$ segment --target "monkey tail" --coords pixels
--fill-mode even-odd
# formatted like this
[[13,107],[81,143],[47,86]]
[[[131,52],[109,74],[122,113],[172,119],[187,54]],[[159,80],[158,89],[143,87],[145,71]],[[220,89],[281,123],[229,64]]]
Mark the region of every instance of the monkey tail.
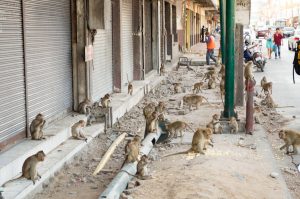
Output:
[[21,172],[20,176],[14,178],[4,183],[2,186],[5,187],[6,184],[11,182],[15,181],[24,177],[22,173]]
[[212,106],[206,97],[202,96],[203,98],[204,99],[205,99],[207,103],[211,106]]
[[124,172],[133,177],[139,177],[136,175],[132,174],[125,170],[120,170],[123,172]]
[[277,106],[274,108],[295,108],[295,106]]
[[187,123],[187,127],[193,132],[191,133],[194,133],[194,129],[189,125]]
[[183,154],[187,154],[194,151],[192,149],[191,147],[189,150],[181,152],[171,154],[164,156],[163,157],[163,158],[172,156],[177,155]]

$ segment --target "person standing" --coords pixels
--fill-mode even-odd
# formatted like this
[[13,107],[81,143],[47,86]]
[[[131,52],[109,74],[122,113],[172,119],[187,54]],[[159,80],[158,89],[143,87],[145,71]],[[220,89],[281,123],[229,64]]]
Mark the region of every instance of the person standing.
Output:
[[205,28],[206,27],[202,26],[201,31],[201,42],[204,43],[205,38],[204,34],[205,36]]
[[206,61],[206,64],[209,65],[210,65],[210,59],[211,59],[216,63],[217,63],[216,58],[214,56],[214,49],[216,46],[215,42],[215,38],[207,31],[205,34],[206,36],[205,41],[207,45]]
[[281,33],[279,28],[276,28],[276,31],[273,37],[275,38],[273,38],[274,40],[274,44],[276,48],[275,49],[275,59],[277,59],[277,57],[281,58],[281,54],[280,49],[282,44],[283,46],[283,35]]
[[266,47],[268,52],[268,56],[270,60],[271,58],[272,51],[273,47],[272,38],[271,28],[268,28],[268,30],[266,34],[265,35],[265,39],[267,40],[266,43]]

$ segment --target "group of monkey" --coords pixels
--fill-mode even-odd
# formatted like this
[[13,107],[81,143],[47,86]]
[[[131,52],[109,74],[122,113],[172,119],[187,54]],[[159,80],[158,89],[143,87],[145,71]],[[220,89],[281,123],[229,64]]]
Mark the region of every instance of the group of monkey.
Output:
[[[218,114],[214,114],[211,121],[206,126],[206,128],[197,128],[193,136],[190,150],[165,156],[165,157],[178,154],[183,154],[194,153],[205,154],[204,151],[208,145],[213,147],[212,136],[213,133],[217,134],[222,133],[223,130],[220,124],[220,117]],[[125,148],[125,159],[124,164],[138,161],[137,168],[137,175],[133,175],[141,179],[148,179],[147,167],[146,167],[149,162],[149,157],[143,154],[140,158],[141,137],[137,135],[133,139],[128,142]],[[155,103],[151,102],[143,108],[143,112],[146,122],[145,137],[150,133],[154,133],[157,131],[158,121],[165,121],[165,117],[164,115],[166,108],[165,102],[159,102],[157,106]],[[45,159],[46,155],[42,150],[24,160],[22,168],[22,174],[19,178],[23,177],[27,179],[32,180],[34,184],[37,179],[41,178],[41,176],[37,171],[37,164]],[[290,152],[288,147],[293,146],[293,153],[297,154],[297,148],[300,144],[300,133],[293,130],[285,130],[283,129],[279,131],[279,138],[283,140],[286,143],[279,149],[281,150],[285,148],[288,155]],[[189,106],[190,111],[194,105],[198,109],[202,103],[204,98],[207,101],[205,97],[195,94],[200,92],[205,82],[199,82],[194,84],[193,89],[193,94],[184,95],[182,102]],[[43,129],[46,122],[43,114],[39,113],[31,123],[30,126],[30,132],[32,140],[40,140],[45,139],[43,132]],[[78,105],[78,113],[88,115],[92,106],[101,106],[106,109],[110,104],[110,95],[106,94],[100,101],[93,104],[89,99],[86,99]],[[165,125],[169,138],[176,138],[179,132],[181,137],[183,136],[183,130],[188,128],[193,131],[193,130],[186,122],[180,121],[176,121]],[[271,97],[272,91],[272,82],[267,82],[266,77],[263,77],[261,81],[261,86],[266,96],[265,101],[269,108],[275,108],[275,103]],[[85,120],[80,120],[73,125],[71,129],[72,137],[76,139],[88,141],[84,135],[83,130],[86,124]],[[216,87],[217,74],[215,68],[209,68],[209,71],[204,74],[204,81],[208,80],[208,88],[212,89]],[[225,93],[225,66],[222,64],[219,73],[221,77],[220,84],[221,100]],[[245,79],[253,79],[254,77],[252,73],[252,62],[245,65],[244,75]],[[230,133],[237,133],[238,129],[238,124],[234,116],[229,120]],[[181,83],[174,83],[174,92],[179,93],[181,89]],[[128,86],[128,94],[132,95],[133,87],[129,81]],[[163,75],[166,73],[163,63],[160,69],[160,74]]]

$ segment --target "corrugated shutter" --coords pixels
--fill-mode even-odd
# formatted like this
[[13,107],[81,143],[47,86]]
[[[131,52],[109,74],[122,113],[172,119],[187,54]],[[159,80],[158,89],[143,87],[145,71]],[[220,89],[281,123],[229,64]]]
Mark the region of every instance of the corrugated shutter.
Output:
[[145,15],[145,36],[144,41],[145,39],[145,54],[144,52],[145,60],[145,72],[147,73],[153,70],[152,53],[152,6],[151,8],[152,1],[150,0],[145,0],[145,9],[144,7],[145,12],[144,17]]
[[26,54],[28,77],[28,103],[29,119],[32,120],[35,115],[40,112],[46,115],[46,118],[52,117],[62,113],[63,112],[72,107],[72,83],[71,50],[71,30],[70,7],[70,0],[25,0],[25,11],[26,47]]
[[25,119],[25,98],[24,75],[23,45],[22,24],[21,0],[1,0],[0,7],[0,111],[0,116],[1,120],[0,125],[0,143],[12,136],[23,131],[25,133],[26,124]]
[[92,97],[94,101],[99,100],[104,94],[112,92],[112,87],[113,83],[112,76],[112,42],[111,31],[101,30],[97,30],[97,35],[95,36],[94,47],[94,55],[93,66],[94,64],[92,75],[93,73],[93,77],[92,86],[93,95]]
[[133,32],[132,23],[132,0],[122,0],[121,15],[121,52],[122,60],[121,58],[122,68],[121,66],[122,72],[122,82],[123,86],[127,81],[127,73],[130,82],[133,78],[133,39],[132,30]]

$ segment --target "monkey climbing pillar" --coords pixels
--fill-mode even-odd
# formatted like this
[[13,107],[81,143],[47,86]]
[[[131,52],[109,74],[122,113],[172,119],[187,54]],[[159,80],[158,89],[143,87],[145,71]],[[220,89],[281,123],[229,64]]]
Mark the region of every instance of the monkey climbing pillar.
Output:
[[226,43],[225,50],[226,48],[225,71],[225,96],[224,113],[224,117],[227,118],[231,117],[235,115],[234,110],[234,93],[235,91],[234,86],[235,70],[234,72],[235,58],[234,44],[235,36],[235,6],[236,0],[227,0],[226,3],[226,31],[225,35],[226,39]]
[[220,45],[222,58],[222,63],[225,64],[225,35],[226,30],[225,23],[225,0],[219,0],[220,10],[220,17],[221,33],[221,41]]

